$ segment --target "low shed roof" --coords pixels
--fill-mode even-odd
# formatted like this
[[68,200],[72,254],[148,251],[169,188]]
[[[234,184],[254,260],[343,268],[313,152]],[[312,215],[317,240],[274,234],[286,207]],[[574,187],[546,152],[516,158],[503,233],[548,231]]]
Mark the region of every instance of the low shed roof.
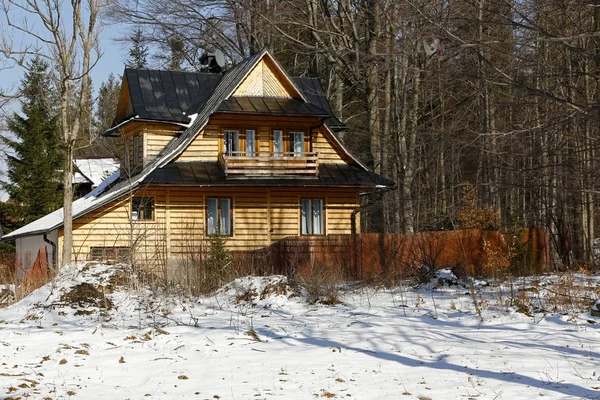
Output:
[[339,187],[353,187],[394,186],[392,182],[373,172],[348,164],[333,163],[319,164],[318,176],[314,177],[267,178],[259,177],[246,177],[238,179],[226,179],[224,171],[217,162],[207,161],[193,161],[183,162],[172,163],[157,169],[147,176],[143,183],[150,185],[198,186],[203,185],[229,187],[238,187],[242,186],[249,187],[265,186],[324,187],[332,186]]

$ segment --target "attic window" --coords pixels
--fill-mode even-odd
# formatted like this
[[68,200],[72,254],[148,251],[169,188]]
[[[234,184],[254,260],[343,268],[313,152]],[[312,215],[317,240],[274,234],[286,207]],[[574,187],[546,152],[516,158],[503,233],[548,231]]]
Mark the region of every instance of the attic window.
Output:
[[132,207],[131,216],[132,220],[144,220],[146,221],[154,219],[154,198],[150,197],[134,197],[132,200]]

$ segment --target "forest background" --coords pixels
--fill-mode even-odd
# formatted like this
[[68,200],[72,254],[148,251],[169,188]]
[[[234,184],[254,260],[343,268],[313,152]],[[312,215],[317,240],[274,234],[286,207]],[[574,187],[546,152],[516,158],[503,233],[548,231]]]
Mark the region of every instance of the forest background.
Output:
[[[600,221],[597,208],[600,124],[600,7],[597,1],[549,0],[199,0],[116,0],[94,4],[101,6],[100,20],[105,32],[95,44],[109,48],[106,31],[122,28],[119,45],[127,49],[128,57],[106,50],[101,60],[121,69],[122,63],[135,67],[198,71],[203,54],[221,49],[230,65],[266,47],[292,76],[319,76],[335,114],[349,126],[341,138],[347,147],[369,167],[397,183],[397,190],[366,199],[363,231],[408,232],[472,227],[461,225],[461,201],[467,198],[483,211],[476,227],[507,230],[530,226],[544,226],[560,259],[567,265],[577,260],[588,264],[594,261],[594,241]],[[77,139],[76,156],[107,156],[118,154],[118,146],[99,135],[111,124],[121,77],[115,75],[98,82],[84,84],[94,100],[83,117],[84,129]],[[35,0],[2,0],[4,7],[21,3],[36,4]],[[6,115],[11,116],[14,107],[2,103]],[[14,87],[4,92],[14,97],[19,88]],[[3,68],[13,66],[10,59],[3,59]]]

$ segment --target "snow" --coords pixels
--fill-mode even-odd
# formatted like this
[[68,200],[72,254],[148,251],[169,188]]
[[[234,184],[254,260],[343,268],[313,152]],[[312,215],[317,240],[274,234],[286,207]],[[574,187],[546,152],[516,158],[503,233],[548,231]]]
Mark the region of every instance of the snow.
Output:
[[100,158],[98,159],[77,159],[73,161],[81,173],[77,172],[73,176],[75,184],[76,183],[92,182],[92,187],[97,187],[102,181],[115,172],[121,167],[118,160],[110,158]]
[[195,113],[188,116],[189,119],[190,117],[190,121],[187,125],[187,127],[190,127],[195,121],[198,115],[198,113]]
[[[284,276],[239,278],[210,296],[192,299],[182,293],[167,295],[135,283],[135,275],[128,289],[117,286],[115,277],[132,276],[125,266],[84,263],[64,267],[54,281],[0,312],[0,396],[99,399],[107,398],[284,399],[333,398],[375,399],[520,399],[542,397],[549,399],[600,399],[600,333],[598,319],[574,312],[563,315],[536,313],[528,317],[497,298],[501,285],[482,286],[480,294],[487,303],[479,316],[464,285],[445,272],[443,286],[415,289],[404,285],[390,290],[356,286],[345,289],[340,306],[309,305],[303,292],[289,287]],[[98,288],[113,306],[107,311],[104,301],[75,305],[63,297],[84,282]],[[556,282],[556,276],[519,281],[522,288],[534,281]],[[577,277],[587,281],[597,289],[600,284],[598,277]]]
[[[50,231],[63,224],[64,216],[63,208],[59,209],[8,234],[3,236],[4,239]],[[108,187],[118,179],[120,174],[119,169],[107,178],[98,186],[82,198],[75,200],[72,204],[72,212],[74,216],[93,206],[101,197]]]

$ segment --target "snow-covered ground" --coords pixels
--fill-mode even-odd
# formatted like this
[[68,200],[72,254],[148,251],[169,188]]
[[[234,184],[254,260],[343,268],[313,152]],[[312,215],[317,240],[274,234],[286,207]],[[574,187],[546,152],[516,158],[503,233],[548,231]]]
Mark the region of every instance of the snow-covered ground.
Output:
[[[588,310],[575,311],[576,306],[540,299],[550,293],[564,293],[565,288],[557,285],[558,276],[516,281],[511,292],[510,285],[427,285],[418,289],[404,287],[388,290],[356,287],[343,292],[340,305],[307,304],[305,295],[286,286],[284,277],[244,278],[227,285],[214,296],[191,301],[184,296],[165,296],[141,287],[125,290],[117,285],[126,280],[115,266],[78,264],[63,269],[55,281],[10,307],[0,310],[0,398],[161,399],[303,399],[320,398],[399,399],[600,399],[600,318],[591,317]],[[600,286],[600,278],[583,276],[573,278],[591,292]],[[517,298],[515,286],[523,290]],[[558,312],[548,309],[553,303]]]

